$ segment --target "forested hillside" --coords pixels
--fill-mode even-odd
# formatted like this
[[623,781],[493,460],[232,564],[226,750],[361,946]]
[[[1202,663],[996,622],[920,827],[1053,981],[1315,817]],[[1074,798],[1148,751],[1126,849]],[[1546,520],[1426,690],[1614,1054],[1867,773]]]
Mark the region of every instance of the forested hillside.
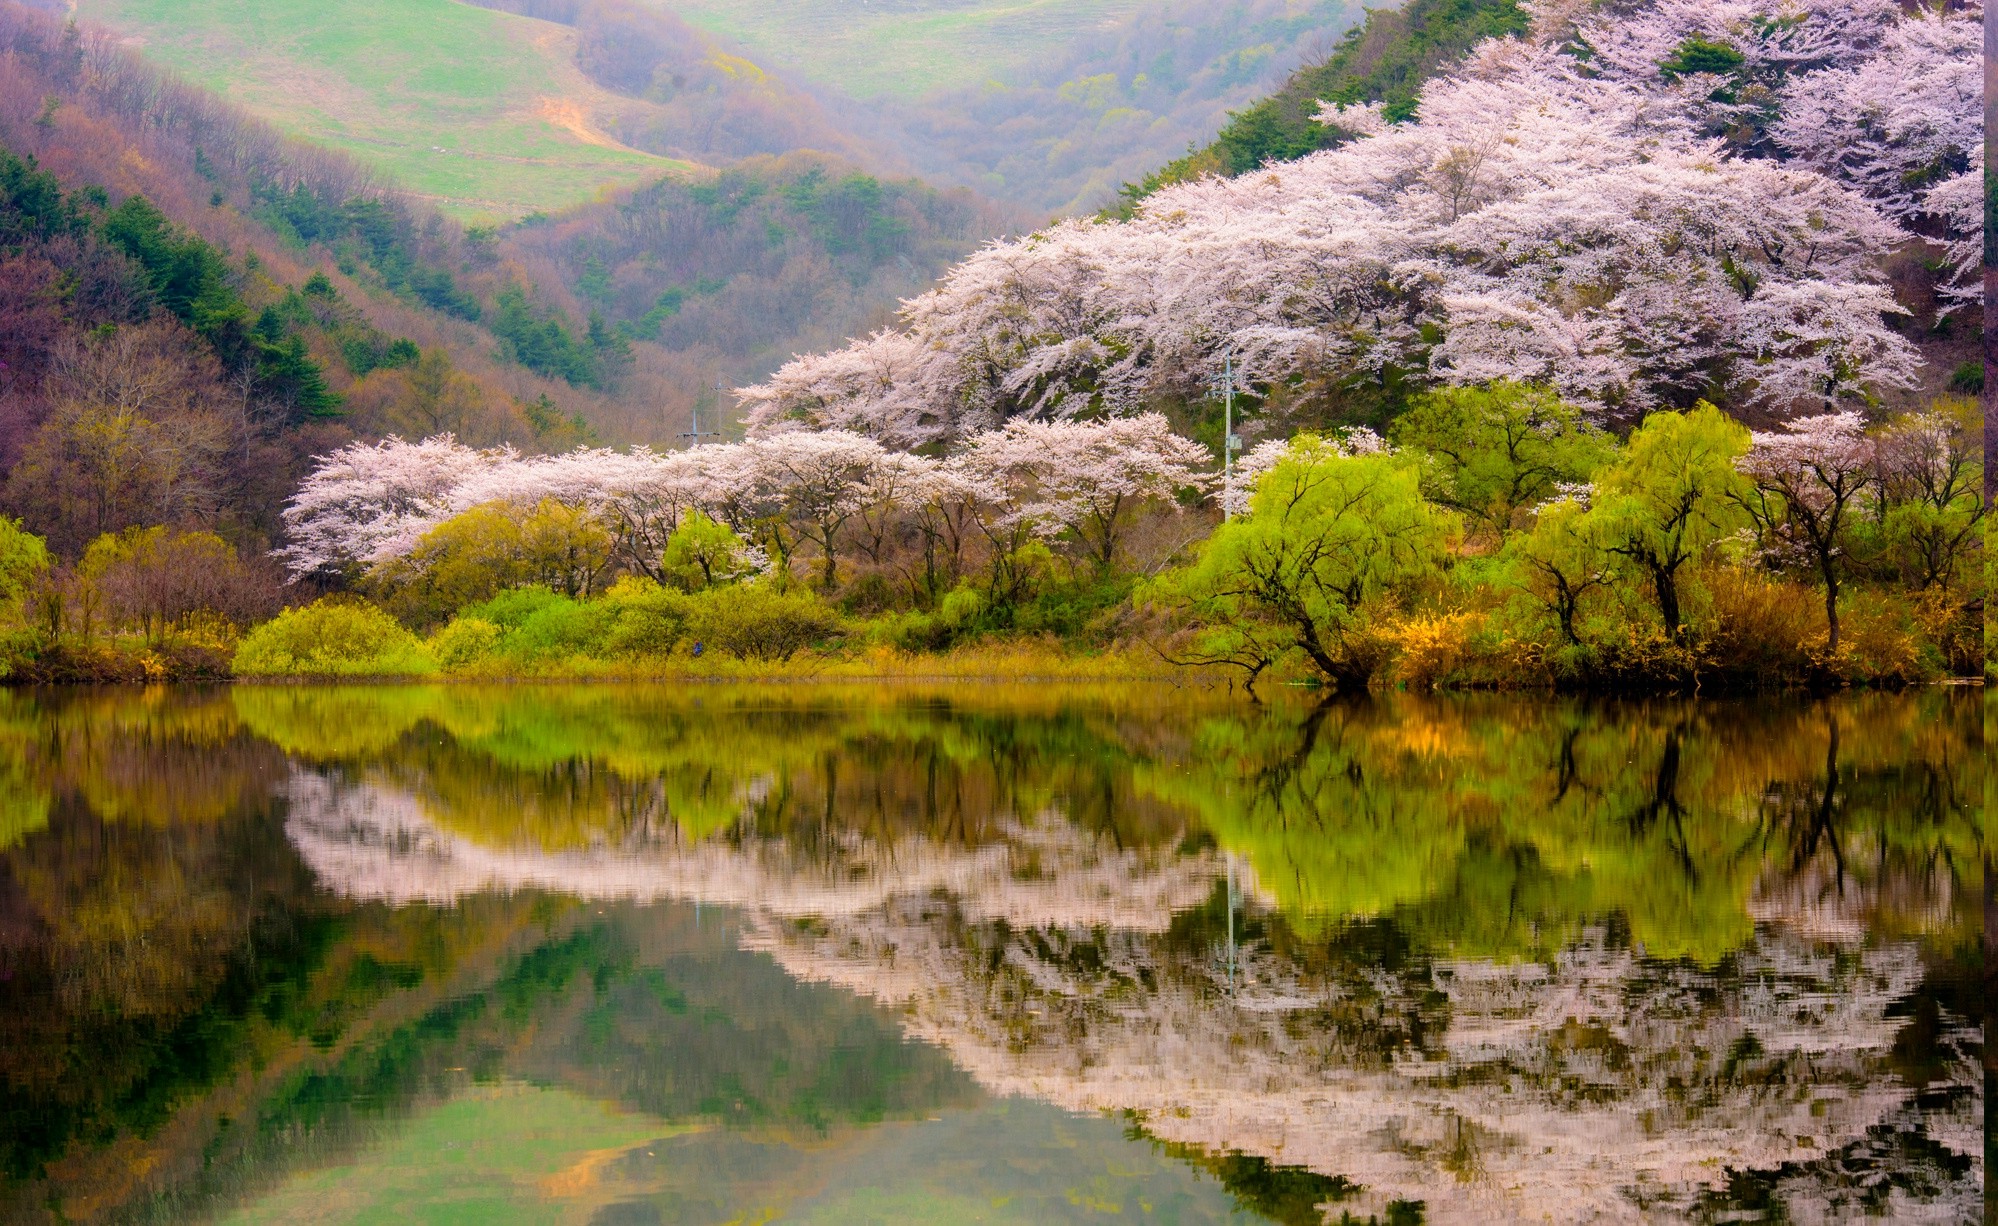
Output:
[[580,413],[604,437],[665,440],[685,429],[690,407],[718,382],[757,378],[795,352],[836,342],[878,324],[892,304],[988,236],[1018,225],[1013,215],[907,182],[879,180],[825,156],[748,162],[725,175],[670,176],[565,213],[535,216],[517,227],[463,226],[402,195],[399,184],[337,154],[284,139],[195,87],[172,80],[89,26],[67,31],[52,17],[0,3],[0,46],[11,48],[0,144],[38,159],[70,188],[146,194],[171,220],[238,257],[256,251],[272,281],[297,288],[315,270],[377,329],[450,354],[455,368],[488,388],[476,395],[459,387],[443,400],[473,405],[410,417],[399,403],[401,375],[345,366],[334,341],[324,344],[329,374],[347,403],[341,420],[360,433],[454,431],[476,441],[533,444],[535,428],[510,407],[516,401],[565,420]]
[[1329,54],[1300,68],[1276,92],[1233,114],[1212,142],[1123,187],[1125,217],[1136,202],[1165,186],[1212,174],[1239,175],[1270,161],[1291,160],[1349,139],[1354,133],[1319,119],[1323,104],[1381,103],[1384,116],[1397,121],[1413,115],[1420,86],[1436,71],[1448,67],[1485,39],[1525,33],[1529,19],[1517,0],[1410,0],[1401,6],[1368,10],[1364,23],[1350,30]]
[[1546,8],[1528,33],[1482,41],[1464,65],[1407,93],[1408,67],[1506,17],[1511,9],[1439,6],[1410,11],[1408,31],[1353,41],[1348,66],[1382,72],[1331,83],[1383,101],[1337,103],[1297,143],[1350,139],[1263,172],[1189,180],[1147,197],[1127,222],[1072,221],[982,251],[904,309],[904,325],[837,353],[792,364],[744,397],[756,424],[844,426],[903,441],[946,440],[1017,416],[1070,418],[1162,408],[1198,415],[1226,352],[1272,432],[1337,423],[1383,425],[1424,387],[1508,379],[1548,383],[1611,423],[1709,399],[1752,421],[1818,408],[1916,403],[1940,391],[1981,389],[1979,276],[1984,208],[1979,8],[1902,12],[1890,3],[1825,3],[1780,21],[1747,2],[1720,7]]
[[[273,538],[278,506],[311,454],[352,435],[452,429],[494,442],[561,447],[592,436],[576,415],[603,412],[600,393],[522,366],[504,332],[501,306],[466,270],[466,240],[453,224],[402,204],[364,169],[339,156],[286,141],[195,89],[169,80],[106,40],[10,5],[0,8],[0,409],[0,450],[9,504],[70,557],[101,532],[161,524],[215,528],[253,552]],[[609,373],[608,354],[598,354],[593,379]]]
[[404,186],[466,221],[509,220],[587,200],[601,186],[629,187],[668,170],[802,151],[830,154],[884,175],[916,175],[1045,213],[1103,206],[1119,184],[1211,134],[1230,110],[1254,101],[1361,15],[1353,0],[1237,0],[1224,6],[1180,0],[916,0],[876,9],[828,0],[776,6],[733,0],[236,0],[190,5],[174,0],[77,0],[76,13],[133,39],[150,58],[184,72],[285,130],[390,170]]
[[1251,102],[1301,61],[1323,55],[1359,12],[1349,0],[1253,0],[1225,5],[1151,0],[1092,0],[1088,3],[900,5],[868,13],[825,0],[779,7],[726,0],[692,0],[674,11],[629,0],[475,0],[487,6],[571,26],[577,33],[576,62],[596,84],[649,104],[611,121],[605,130],[638,149],[708,161],[804,148],[833,152],[878,169],[908,171],[1048,212],[1100,207],[1117,183],[1185,144],[1206,139],[1230,108]]
[[823,155],[796,153],[779,158],[751,158],[700,181],[669,178],[510,229],[503,247],[528,280],[570,317],[598,319],[639,357],[620,389],[619,434],[634,440],[667,439],[682,429],[696,403],[718,412],[703,418],[706,429],[733,418],[715,387],[763,377],[797,353],[838,344],[888,322],[898,301],[923,291],[939,271],[992,235],[1025,229],[1018,214],[963,192],[943,193],[914,180],[885,180]]
[[[206,600],[237,620],[271,611],[283,577],[261,560],[284,536],[278,513],[315,457],[352,439],[451,433],[469,443],[548,451],[596,440],[671,440],[718,381],[757,377],[800,348],[837,343],[1005,221],[969,199],[869,177],[824,157],[757,163],[694,183],[674,178],[516,228],[460,227],[341,155],[285,139],[197,88],[171,79],[103,35],[0,3],[0,511],[44,541],[58,563],[159,574],[208,568]],[[64,597],[47,606],[55,619],[103,616]]]
[[1118,183],[1142,174],[1185,147],[1207,140],[1231,110],[1245,106],[1282,83],[1296,65],[1322,56],[1362,14],[1354,0],[1244,0],[1223,4],[1185,0],[1126,5],[1122,19],[1089,25],[1077,21],[1071,34],[1030,56],[1015,51],[1013,64],[978,65],[923,88],[884,89],[855,106],[833,98],[830,109],[850,127],[903,154],[918,172],[937,181],[968,184],[987,194],[1062,214],[1099,208],[1114,198]]

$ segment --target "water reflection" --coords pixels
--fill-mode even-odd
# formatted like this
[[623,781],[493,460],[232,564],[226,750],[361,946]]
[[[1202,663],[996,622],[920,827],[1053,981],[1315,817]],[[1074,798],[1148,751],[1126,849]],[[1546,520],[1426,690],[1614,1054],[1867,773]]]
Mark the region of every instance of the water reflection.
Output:
[[378,1213],[583,1221],[723,1221],[758,1212],[805,1219],[1161,1217],[1384,1220],[1975,1219],[1983,1170],[1980,1009],[1985,773],[1980,704],[1950,691],[1805,703],[1589,705],[1503,700],[1241,707],[1214,696],[1151,690],[792,690],[416,687],[0,696],[0,1208],[10,1220],[361,1220]]

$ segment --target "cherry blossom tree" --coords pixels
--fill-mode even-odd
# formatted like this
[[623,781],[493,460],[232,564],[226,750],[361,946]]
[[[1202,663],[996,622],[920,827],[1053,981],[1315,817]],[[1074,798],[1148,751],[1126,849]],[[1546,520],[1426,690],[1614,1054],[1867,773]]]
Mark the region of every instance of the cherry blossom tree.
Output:
[[330,573],[408,553],[448,507],[454,490],[465,481],[491,468],[516,462],[519,457],[510,447],[484,451],[463,446],[447,433],[416,444],[392,437],[377,444],[354,443],[327,456],[304,482],[283,513],[290,544],[278,551],[295,575]]
[[1006,520],[1047,538],[1067,533],[1102,574],[1108,572],[1132,515],[1145,504],[1170,503],[1181,489],[1205,489],[1211,482],[1212,458],[1204,448],[1174,434],[1163,416],[1150,413],[1101,423],[1017,421],[973,439],[965,454],[965,465],[976,481],[1003,492]]
[[979,483],[967,473],[961,459],[930,465],[921,470],[908,492],[907,501],[911,527],[919,537],[921,571],[915,586],[933,602],[958,583],[964,573],[967,547],[980,530],[978,514],[981,504]]
[[1376,108],[1345,108],[1329,118],[1358,137],[1343,146],[1232,179],[1207,179],[1158,192],[1130,222],[1071,221],[978,251],[904,308],[900,327],[833,354],[800,357],[743,398],[760,430],[796,423],[859,430],[891,443],[964,440],[1016,418],[1056,422],[1144,412],[1158,397],[1195,398],[1226,349],[1252,389],[1298,384],[1545,382],[1603,419],[1691,405],[1702,397],[1779,413],[1825,410],[1910,384],[1918,355],[1884,318],[1896,311],[1879,260],[1918,231],[1945,243],[1959,275],[1945,293],[1963,303],[1982,225],[1974,171],[1981,129],[1972,7],[1904,12],[1890,0],[1543,0],[1530,37],[1490,41],[1423,91],[1415,121],[1387,124]]
[[1808,560],[1823,585],[1828,629],[1828,652],[1836,655],[1840,641],[1838,599],[1848,555],[1852,512],[1861,495],[1876,479],[1875,454],[1860,414],[1843,411],[1792,420],[1776,431],[1753,433],[1751,450],[1736,463],[1754,483],[1755,496],[1744,499],[1768,542],[1795,550]]
[[917,510],[926,500],[938,462],[920,454],[886,451],[870,467],[857,492],[857,509],[854,517],[856,545],[873,564],[880,565],[885,551],[899,534],[915,531]]
[[1983,497],[1984,470],[1979,406],[1972,401],[1945,402],[1890,422],[1876,439],[1877,487],[1885,512],[1883,524],[1894,561],[1904,579],[1921,588],[1947,588],[1957,579],[1971,554],[1980,547],[1988,507]]
[[950,436],[954,423],[922,396],[922,389],[947,380],[947,373],[928,368],[945,357],[904,332],[885,330],[817,360],[797,359],[780,368],[766,383],[738,390],[748,431],[755,436],[787,429],[846,430],[868,433],[890,446],[914,447]]
[[1981,4],[1955,9],[1921,6],[1881,29],[1874,53],[1797,79],[1785,92],[1776,137],[1787,150],[1836,179],[1854,184],[1897,216],[1909,218],[1926,211],[1925,196],[1935,184],[1966,169],[1984,139]]
[[487,515],[562,509],[607,538],[618,570],[664,579],[668,544],[689,513],[697,511],[760,547],[781,577],[802,542],[815,552],[823,588],[837,584],[841,554],[856,547],[879,565],[894,542],[920,542],[923,588],[933,597],[962,574],[966,546],[974,533],[985,537],[1001,567],[1029,541],[1069,539],[1100,569],[1109,567],[1132,517],[1145,505],[1170,505],[1182,489],[1205,490],[1212,465],[1204,448],[1173,434],[1162,415],[1099,422],[1016,423],[982,435],[949,461],[889,451],[873,438],[846,431],[783,430],[736,444],[716,444],[667,453],[589,449],[540,458],[466,448],[445,436],[414,445],[400,441],[348,447],[325,458],[285,513],[294,537],[286,555],[297,573],[353,567],[376,570],[414,555],[429,532],[477,508]]
[[768,484],[779,490],[784,513],[797,537],[816,546],[821,558],[821,587],[829,593],[837,583],[837,560],[842,530],[868,503],[871,488],[886,458],[883,448],[871,439],[845,431],[810,432],[796,431],[773,435],[746,445],[745,451],[754,456]]

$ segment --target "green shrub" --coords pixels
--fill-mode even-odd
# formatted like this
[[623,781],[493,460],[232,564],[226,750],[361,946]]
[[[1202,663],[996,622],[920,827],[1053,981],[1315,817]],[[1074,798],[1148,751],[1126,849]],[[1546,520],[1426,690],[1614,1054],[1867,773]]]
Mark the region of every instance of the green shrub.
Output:
[[939,604],[938,615],[945,624],[955,629],[967,628],[977,623],[987,611],[988,603],[984,594],[973,586],[962,585],[945,594]]
[[806,591],[780,591],[770,584],[753,583],[709,590],[689,598],[686,636],[698,643],[748,660],[786,660],[805,647],[832,636],[839,628],[838,617],[815,596]]
[[550,606],[563,602],[566,598],[545,587],[529,586],[500,592],[491,598],[464,606],[458,612],[459,618],[473,618],[489,622],[504,631],[517,630],[533,615]]
[[52,559],[42,538],[25,531],[19,521],[0,516],[0,612],[26,595],[33,585],[52,566]]
[[565,597],[558,597],[530,615],[501,640],[501,650],[506,656],[523,661],[530,661],[594,655],[604,639],[609,620],[602,603],[584,603]]
[[728,527],[713,520],[697,509],[687,511],[663,548],[661,565],[666,577],[684,591],[699,591],[743,580],[762,567],[762,557]]
[[[1099,629],[1102,619],[1127,602],[1133,585],[1127,578],[1114,577],[1089,582],[1054,585],[1045,588],[1015,610],[1013,628],[1032,634],[1047,634],[1070,640],[1101,637],[1090,632]],[[963,619],[965,625],[975,621],[982,612],[982,607]],[[946,609],[959,593],[954,592],[943,602]]]
[[682,593],[665,588],[651,580],[629,577],[619,581],[603,599],[607,618],[602,647],[604,655],[617,658],[662,657],[671,654],[684,636],[689,615],[690,599]]
[[461,616],[451,622],[430,640],[430,650],[440,665],[448,669],[462,668],[490,657],[497,650],[503,634],[499,626],[485,618]]
[[967,584],[945,593],[936,610],[928,612],[917,610],[884,613],[866,621],[866,634],[870,641],[910,652],[942,652],[977,634],[983,627],[989,604],[983,592]]
[[234,658],[233,669],[238,676],[361,677],[427,676],[437,670],[436,660],[415,636],[375,605],[343,598],[328,598],[302,608],[286,610],[245,637]]

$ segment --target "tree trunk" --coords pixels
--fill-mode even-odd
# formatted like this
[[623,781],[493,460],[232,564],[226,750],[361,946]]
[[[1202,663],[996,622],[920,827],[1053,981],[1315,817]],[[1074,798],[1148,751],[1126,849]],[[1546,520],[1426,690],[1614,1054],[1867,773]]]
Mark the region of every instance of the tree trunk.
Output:
[[1366,692],[1371,679],[1372,666],[1348,657],[1342,660],[1335,660],[1321,643],[1316,624],[1306,620],[1301,627],[1299,642],[1313,663],[1340,692]]
[[1677,644],[1681,638],[1681,615],[1676,586],[1676,577],[1673,571],[1661,566],[1652,566],[1654,587],[1669,640]]

